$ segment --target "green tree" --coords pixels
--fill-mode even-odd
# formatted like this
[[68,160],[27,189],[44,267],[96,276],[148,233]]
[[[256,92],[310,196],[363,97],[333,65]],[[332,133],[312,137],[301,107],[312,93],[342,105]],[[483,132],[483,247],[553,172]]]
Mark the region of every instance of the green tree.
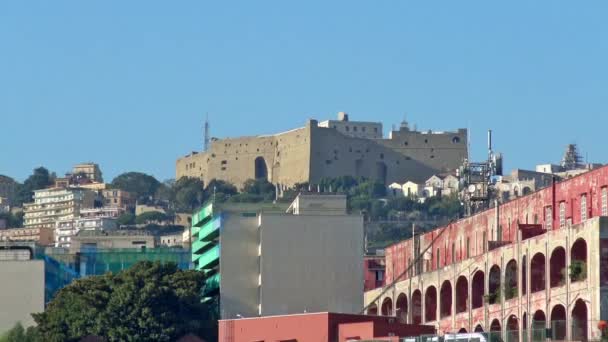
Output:
[[43,167],[39,167],[33,170],[33,174],[28,177],[23,184],[18,184],[16,191],[16,204],[20,206],[24,203],[28,203],[32,201],[33,195],[33,191],[46,188],[50,186],[54,183],[55,178],[54,174],[49,173],[48,169]]
[[173,184],[174,203],[177,210],[188,211],[192,211],[203,204],[207,197],[205,191],[203,182],[199,178],[183,177]]
[[271,201],[275,199],[275,195],[276,189],[274,185],[265,179],[248,179],[244,184],[242,193],[252,195],[256,195],[262,197],[262,200],[269,200]]
[[138,224],[145,224],[155,222],[159,223],[165,221],[169,219],[167,215],[164,213],[156,211],[152,211],[148,212],[145,212],[139,215],[135,218],[135,223]]
[[201,302],[200,294],[205,282],[204,273],[192,270],[183,271],[176,268],[176,264],[144,261],[116,274],[109,273],[104,275],[77,280],[59,291],[56,296],[48,305],[45,312],[33,315],[38,325],[37,329],[43,341],[77,341],[86,335],[97,335],[112,341],[173,341],[189,333],[211,340],[217,339],[214,309]]
[[40,335],[38,337],[37,330],[33,327],[29,327],[28,329],[24,329],[24,328],[20,322],[17,322],[11,329],[0,336],[0,342],[34,342],[41,341]]
[[205,190],[205,198],[214,198],[218,202],[224,202],[230,197],[238,194],[237,188],[232,184],[222,180],[213,179],[209,183]]
[[122,226],[123,225],[131,225],[135,224],[135,219],[136,219],[135,215],[129,212],[127,212],[120,215],[117,220],[117,223]]
[[138,172],[128,172],[120,175],[113,179],[111,183],[111,188],[120,189],[132,193],[140,203],[148,203],[154,196],[160,186],[160,182],[150,175]]
[[5,219],[7,223],[8,228],[18,228],[23,227],[23,222],[24,212],[21,211],[14,214],[10,212],[4,213],[0,213],[0,219]]

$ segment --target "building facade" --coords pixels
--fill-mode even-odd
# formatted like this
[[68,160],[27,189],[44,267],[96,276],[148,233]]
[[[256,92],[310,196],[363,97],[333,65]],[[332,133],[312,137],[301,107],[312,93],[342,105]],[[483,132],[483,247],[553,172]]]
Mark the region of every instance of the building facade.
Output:
[[35,260],[33,253],[34,243],[28,248],[27,244],[4,242],[0,242],[0,272],[3,276],[0,285],[0,305],[2,308],[0,311],[0,331],[5,332],[13,328],[15,324],[20,322],[25,328],[36,324],[31,314],[43,312],[45,307],[45,266],[43,260]]
[[117,224],[116,219],[108,217],[81,217],[74,219],[57,221],[54,235],[55,239],[55,247],[61,247],[70,248],[72,239],[82,231],[95,231],[102,232],[116,230],[117,228]]
[[608,319],[608,216],[608,166],[572,178],[500,205],[494,208],[390,246],[386,248],[386,287],[368,291],[364,296],[368,313],[395,316],[407,322],[434,324],[440,333],[471,331],[495,332],[505,340],[544,339],[549,332],[556,340],[582,340],[599,338],[601,334],[597,326],[598,321]]
[[342,120],[324,122],[322,127],[316,120],[309,120],[304,127],[272,135],[219,139],[212,139],[208,152],[195,152],[176,161],[176,179],[183,177],[191,177],[200,178],[206,185],[213,179],[219,179],[235,184],[240,189],[246,180],[263,178],[282,187],[291,187],[299,183],[318,183],[322,178],[349,175],[379,180],[387,185],[405,179],[422,182],[434,174],[457,169],[467,155],[467,132],[464,128],[453,132],[411,131],[407,125],[402,125],[399,130],[391,131],[388,138],[377,138],[376,134],[353,135],[351,128],[358,127],[358,131],[366,127],[365,132],[377,128],[381,131],[381,123],[356,123],[354,126],[342,116]]
[[75,165],[72,170],[72,175],[76,175],[81,174],[85,176],[92,182],[97,183],[103,183],[103,179],[101,170],[98,164],[89,162],[90,163],[83,163]]
[[434,335],[435,329],[431,326],[404,324],[391,318],[327,312],[312,313],[224,320],[219,320],[219,340],[223,342],[279,341],[284,342],[345,342],[356,341],[401,342],[404,337],[426,335]]
[[[285,207],[227,206],[209,204],[193,216],[192,241],[193,264],[196,269],[206,272],[209,276],[205,295],[210,299],[219,296],[219,310],[222,318],[249,317],[323,311],[357,313],[362,305],[363,281],[363,222],[361,215],[347,215],[345,197],[340,195],[326,195],[326,200],[299,195],[290,208],[290,213],[285,213]],[[341,201],[342,213],[337,212],[337,201]]]
[[34,191],[34,202],[30,203],[24,204],[24,226],[27,228],[36,228],[55,229],[56,221],[73,219],[79,217],[80,210],[84,208],[92,208],[94,204],[96,193],[90,190],[75,188],[51,188],[49,189],[43,189]]
[[9,229],[0,229],[0,241],[27,242],[36,242],[41,245],[46,246],[52,245],[54,241],[54,233],[52,229],[38,228],[13,228]]
[[106,189],[102,191],[102,195],[105,207],[111,207],[120,208],[124,210],[134,210],[136,204],[136,200],[134,196],[130,193],[126,191],[118,189]]

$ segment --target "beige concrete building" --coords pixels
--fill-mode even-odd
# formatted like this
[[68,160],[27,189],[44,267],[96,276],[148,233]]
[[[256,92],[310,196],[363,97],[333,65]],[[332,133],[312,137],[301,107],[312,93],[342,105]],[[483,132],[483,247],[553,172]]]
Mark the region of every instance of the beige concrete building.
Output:
[[102,173],[100,169],[98,164],[90,162],[86,163],[83,163],[75,165],[72,170],[72,174],[75,175],[79,174],[83,174],[91,181],[97,183],[103,183]]
[[363,218],[358,215],[347,215],[345,208],[345,195],[313,195],[301,194],[287,210],[275,206],[262,209],[250,206],[208,205],[193,217],[193,262],[196,269],[207,271],[209,282],[205,292],[219,291],[220,301],[220,314],[222,318],[250,317],[326,311],[348,313],[357,313],[362,304],[363,281]]
[[153,235],[144,232],[119,230],[111,231],[89,231],[85,230],[80,232],[71,239],[70,250],[74,252],[78,251],[84,248],[113,249],[136,248],[155,248],[155,239]]
[[[235,138],[213,139],[208,152],[195,152],[176,161],[176,179],[186,176],[199,178],[207,184],[213,179],[221,179],[241,187],[246,180],[264,178],[275,184],[286,187],[305,182],[315,183],[326,177],[334,177],[346,175],[376,179],[388,184],[406,179],[421,183],[433,174],[454,170],[460,166],[467,153],[467,132],[464,128],[453,132],[412,131],[405,123],[398,130],[390,132],[388,138],[376,137],[374,127],[381,131],[381,123],[352,122],[342,115],[341,120],[323,122],[323,127],[315,120],[309,120],[306,126],[278,134]],[[353,127],[357,127],[358,134],[366,126],[364,135],[353,135]]]
[[52,245],[54,241],[54,232],[52,229],[40,228],[13,228],[9,229],[0,229],[0,241],[26,242],[36,242],[41,245],[48,246]]
[[34,325],[35,323],[31,315],[33,313],[39,313],[44,311],[45,288],[45,269],[43,260],[32,260],[31,254],[28,250],[18,249],[5,249],[6,245],[0,245],[0,273],[2,277],[0,284],[0,332],[5,332],[12,328],[16,323],[20,322],[25,328]]
[[105,207],[114,207],[121,208],[124,210],[133,210],[136,204],[136,200],[134,196],[130,193],[126,191],[118,189],[102,189],[102,195]]
[[55,229],[55,223],[60,220],[69,220],[79,217],[81,209],[93,207],[96,193],[90,190],[77,188],[51,188],[49,189],[43,189],[34,191],[34,202],[30,203],[24,204],[24,226],[27,228],[38,228]]

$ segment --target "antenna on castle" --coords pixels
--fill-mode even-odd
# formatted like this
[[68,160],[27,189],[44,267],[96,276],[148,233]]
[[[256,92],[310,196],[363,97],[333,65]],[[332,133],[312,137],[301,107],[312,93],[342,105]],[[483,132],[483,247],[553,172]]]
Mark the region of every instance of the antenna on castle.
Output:
[[206,113],[206,117],[204,125],[204,141],[203,152],[205,152],[208,150],[209,146],[209,124],[208,113]]

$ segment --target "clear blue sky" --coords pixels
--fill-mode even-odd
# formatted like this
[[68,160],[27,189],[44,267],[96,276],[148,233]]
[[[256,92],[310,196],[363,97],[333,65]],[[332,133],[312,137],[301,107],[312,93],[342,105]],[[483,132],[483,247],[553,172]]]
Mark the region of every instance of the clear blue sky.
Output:
[[591,161],[608,162],[605,139],[608,119],[608,1],[347,1],[162,1],[1,1],[0,11],[0,173],[22,180],[39,164],[61,174],[77,162],[98,161],[107,180],[126,170],[142,171],[163,179],[174,177],[174,159],[202,146],[202,123],[208,111],[213,135],[218,137],[272,133],[300,126],[309,118],[333,118],[338,111],[348,111],[353,119],[383,121],[386,131],[406,113],[409,120],[424,129],[472,128],[473,157],[484,157],[486,128],[495,129],[495,147],[505,153],[507,168],[530,168],[540,162],[558,162],[566,143],[576,142]]

